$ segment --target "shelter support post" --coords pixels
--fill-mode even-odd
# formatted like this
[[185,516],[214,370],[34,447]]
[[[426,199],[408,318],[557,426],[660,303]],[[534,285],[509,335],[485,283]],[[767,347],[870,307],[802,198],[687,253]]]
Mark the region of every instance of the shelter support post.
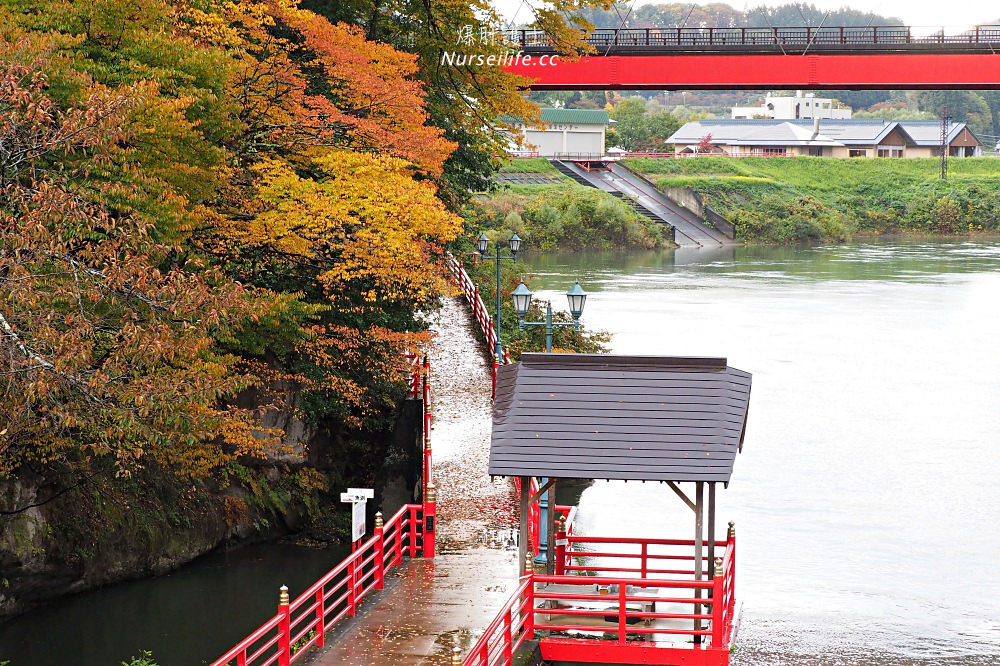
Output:
[[[703,524],[704,482],[698,481],[696,485],[695,518],[696,533],[695,538],[695,550],[694,573],[696,581],[701,581],[703,572],[703,546],[704,528]],[[701,619],[694,619],[694,630],[698,632],[701,628]],[[694,615],[701,615],[702,605],[695,604],[694,609]],[[699,588],[695,590],[695,599],[701,599],[703,591]],[[700,635],[696,634],[693,641],[698,646],[702,641]]]
[[710,566],[715,562],[716,518],[716,482],[710,482],[708,486],[708,527],[707,560],[709,563],[709,577],[714,579],[714,566]]
[[558,516],[555,509],[556,505],[556,479],[549,479],[550,485],[547,498],[546,535],[546,566],[545,570],[546,574],[551,575],[555,574],[555,557],[556,527],[558,523]]
[[[716,482],[709,482],[708,487],[708,536],[707,551],[708,573],[709,579],[714,580],[716,574],[715,557],[716,525]],[[712,602],[708,609],[713,618],[717,617],[716,611],[715,600],[714,587],[707,592]],[[713,637],[715,634],[715,622],[713,619]]]
[[520,505],[519,528],[518,551],[518,564],[520,572],[524,572],[526,562],[529,539],[529,519],[528,512],[529,506],[530,484],[531,478],[523,475],[520,479],[520,494],[519,501]]

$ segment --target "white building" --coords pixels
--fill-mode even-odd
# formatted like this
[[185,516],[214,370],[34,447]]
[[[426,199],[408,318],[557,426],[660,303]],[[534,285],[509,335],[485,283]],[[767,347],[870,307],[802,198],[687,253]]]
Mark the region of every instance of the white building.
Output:
[[[807,156],[845,158],[854,157],[926,158],[941,156],[941,124],[937,121],[897,121],[873,119],[814,119],[810,120],[742,119],[708,119],[686,123],[665,142],[675,145],[677,153],[697,153],[704,142],[710,143],[709,153],[742,156]],[[946,138],[948,154],[954,157],[976,157],[982,154],[981,144],[965,123],[951,123]]]
[[597,156],[604,155],[605,135],[609,122],[608,111],[601,110],[544,108],[540,110],[541,127],[525,126],[521,121],[513,121],[523,136],[523,145],[519,148],[513,142],[509,151],[513,154],[537,153],[543,157],[570,156]]
[[795,97],[768,95],[760,106],[750,107],[733,107],[731,111],[731,119],[740,119],[766,118],[788,120],[820,118],[825,119],[851,119],[852,109],[845,107],[841,107],[839,103],[830,98],[818,98],[812,93],[805,94],[798,90]]

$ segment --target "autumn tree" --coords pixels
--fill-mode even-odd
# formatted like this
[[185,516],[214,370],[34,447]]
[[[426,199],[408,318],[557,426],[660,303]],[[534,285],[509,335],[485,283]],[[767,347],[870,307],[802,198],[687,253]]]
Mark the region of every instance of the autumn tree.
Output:
[[[118,455],[133,462],[150,453],[188,473],[202,473],[237,454],[259,452],[269,433],[250,433],[251,415],[226,405],[248,404],[242,387],[280,385],[300,392],[297,414],[341,442],[351,430],[385,428],[402,393],[398,354],[426,327],[416,311],[432,306],[443,283],[434,259],[459,226],[435,195],[455,143],[432,123],[416,56],[367,39],[358,26],[335,25],[287,0],[199,2],[156,0],[96,0],[90,3],[0,0],[0,38],[5,62],[36,62],[26,85],[19,74],[9,92],[6,129],[34,127],[33,134],[3,142],[5,188],[3,231],[4,264],[5,344],[12,357],[4,443],[8,470],[38,450]],[[41,394],[48,402],[42,411],[34,404]]]
[[212,221],[196,230],[192,242],[238,282],[296,298],[300,309],[283,324],[239,338],[239,351],[280,360],[306,394],[310,420],[353,427],[382,427],[398,392],[399,351],[422,327],[416,310],[431,307],[444,286],[434,258],[459,229],[459,220],[440,203],[434,184],[454,146],[431,124],[413,55],[367,40],[358,27],[333,24],[291,2],[243,2],[221,4],[211,12],[190,8],[185,11],[184,34],[207,48],[224,48],[234,62],[226,94],[236,102],[241,131],[233,144],[232,179],[221,192]]
[[0,66],[0,346],[4,360],[0,370],[0,472],[8,473],[25,463],[43,467],[79,465],[91,456],[114,456],[123,472],[147,456],[190,474],[203,473],[231,454],[257,452],[262,441],[251,436],[251,414],[226,407],[224,402],[252,380],[238,369],[237,359],[216,351],[215,340],[230,336],[233,315],[246,307],[242,291],[222,276],[195,263],[171,262],[172,248],[154,240],[151,227],[138,216],[123,214],[96,202],[123,196],[117,185],[88,178],[88,171],[110,160],[115,146],[130,140],[127,117],[141,111],[154,88],[132,87],[113,92],[96,85],[81,103],[62,111],[46,95],[45,60],[18,65],[12,57],[18,50],[9,46]]
[[[455,210],[474,192],[490,189],[492,177],[500,165],[498,157],[506,153],[511,130],[510,118],[520,118],[529,122],[537,120],[537,108],[526,100],[521,91],[531,82],[505,72],[502,67],[489,64],[484,57],[516,52],[517,47],[504,37],[505,23],[488,0],[447,0],[431,3],[414,0],[356,0],[349,2],[334,0],[303,0],[303,5],[333,21],[362,26],[368,39],[385,42],[417,56],[418,74],[427,95],[427,107],[431,124],[444,130],[445,138],[458,145],[447,161],[440,182],[442,198]],[[611,0],[558,0],[550,3],[527,3],[522,15],[523,21],[550,34],[557,49],[567,54],[588,51],[580,27],[590,30],[594,26],[588,21],[590,7],[611,7]],[[460,52],[471,57],[460,65],[444,61],[443,55],[450,52]],[[484,55],[483,63],[475,58]]]
[[[432,307],[445,286],[440,274],[430,268],[442,242],[453,239],[461,227],[461,219],[446,210],[431,182],[414,181],[404,160],[338,149],[322,152],[296,170],[282,160],[264,160],[253,167],[256,205],[248,215],[225,220],[205,245],[231,273],[248,284],[299,294],[318,307],[301,327],[290,364],[314,404],[311,417],[330,416],[357,428],[386,414],[391,394],[375,388],[394,377],[403,343],[415,341],[409,331],[420,329],[413,312]],[[279,337],[264,346],[279,346]]]

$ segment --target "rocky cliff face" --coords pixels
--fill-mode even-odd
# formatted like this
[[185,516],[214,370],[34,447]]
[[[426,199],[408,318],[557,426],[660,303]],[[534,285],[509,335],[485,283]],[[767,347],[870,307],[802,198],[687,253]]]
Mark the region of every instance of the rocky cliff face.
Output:
[[113,461],[94,461],[84,468],[40,475],[23,468],[15,478],[0,479],[0,619],[16,615],[55,597],[120,581],[163,574],[219,547],[232,547],[307,530],[313,536],[330,541],[347,534],[347,520],[338,495],[349,485],[377,485],[379,503],[372,503],[372,513],[386,502],[396,506],[413,500],[413,490],[419,487],[420,459],[419,429],[423,419],[419,401],[402,406],[395,432],[353,444],[366,450],[365,460],[347,459],[344,445],[333,442],[294,416],[294,396],[289,393],[285,408],[266,413],[262,427],[280,427],[286,434],[285,440],[267,460],[242,461],[209,479],[185,479],[151,463],[128,477],[117,476]]
[[236,485],[221,490],[215,482],[184,481],[161,471],[147,469],[126,480],[99,473],[77,481],[77,485],[50,500],[55,491],[47,482],[26,473],[1,485],[2,510],[19,512],[3,516],[0,526],[0,618],[20,613],[48,599],[122,580],[165,573],[221,545],[253,540],[280,533],[284,526],[251,506],[246,491]]

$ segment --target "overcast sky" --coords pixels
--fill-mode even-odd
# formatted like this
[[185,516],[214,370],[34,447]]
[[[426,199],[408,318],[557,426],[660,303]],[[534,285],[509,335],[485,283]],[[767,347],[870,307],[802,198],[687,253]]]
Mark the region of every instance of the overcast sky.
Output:
[[[955,28],[946,31],[951,32],[1000,19],[1000,4],[993,0],[963,0],[947,3],[929,0],[853,0],[849,2],[842,0],[812,0],[812,4],[822,10],[836,9],[844,6],[863,11],[871,11],[884,16],[894,16],[903,20],[905,24],[916,27]],[[495,5],[508,21],[517,13],[516,20],[520,23],[530,17],[530,11],[521,0],[493,0]],[[771,6],[785,4],[787,2],[743,2],[729,1],[731,6],[739,10],[748,10],[761,5]],[[659,4],[646,0],[636,0],[637,6],[645,4]],[[707,0],[698,0],[699,4],[705,4]],[[539,4],[537,0],[533,0],[533,4]]]

